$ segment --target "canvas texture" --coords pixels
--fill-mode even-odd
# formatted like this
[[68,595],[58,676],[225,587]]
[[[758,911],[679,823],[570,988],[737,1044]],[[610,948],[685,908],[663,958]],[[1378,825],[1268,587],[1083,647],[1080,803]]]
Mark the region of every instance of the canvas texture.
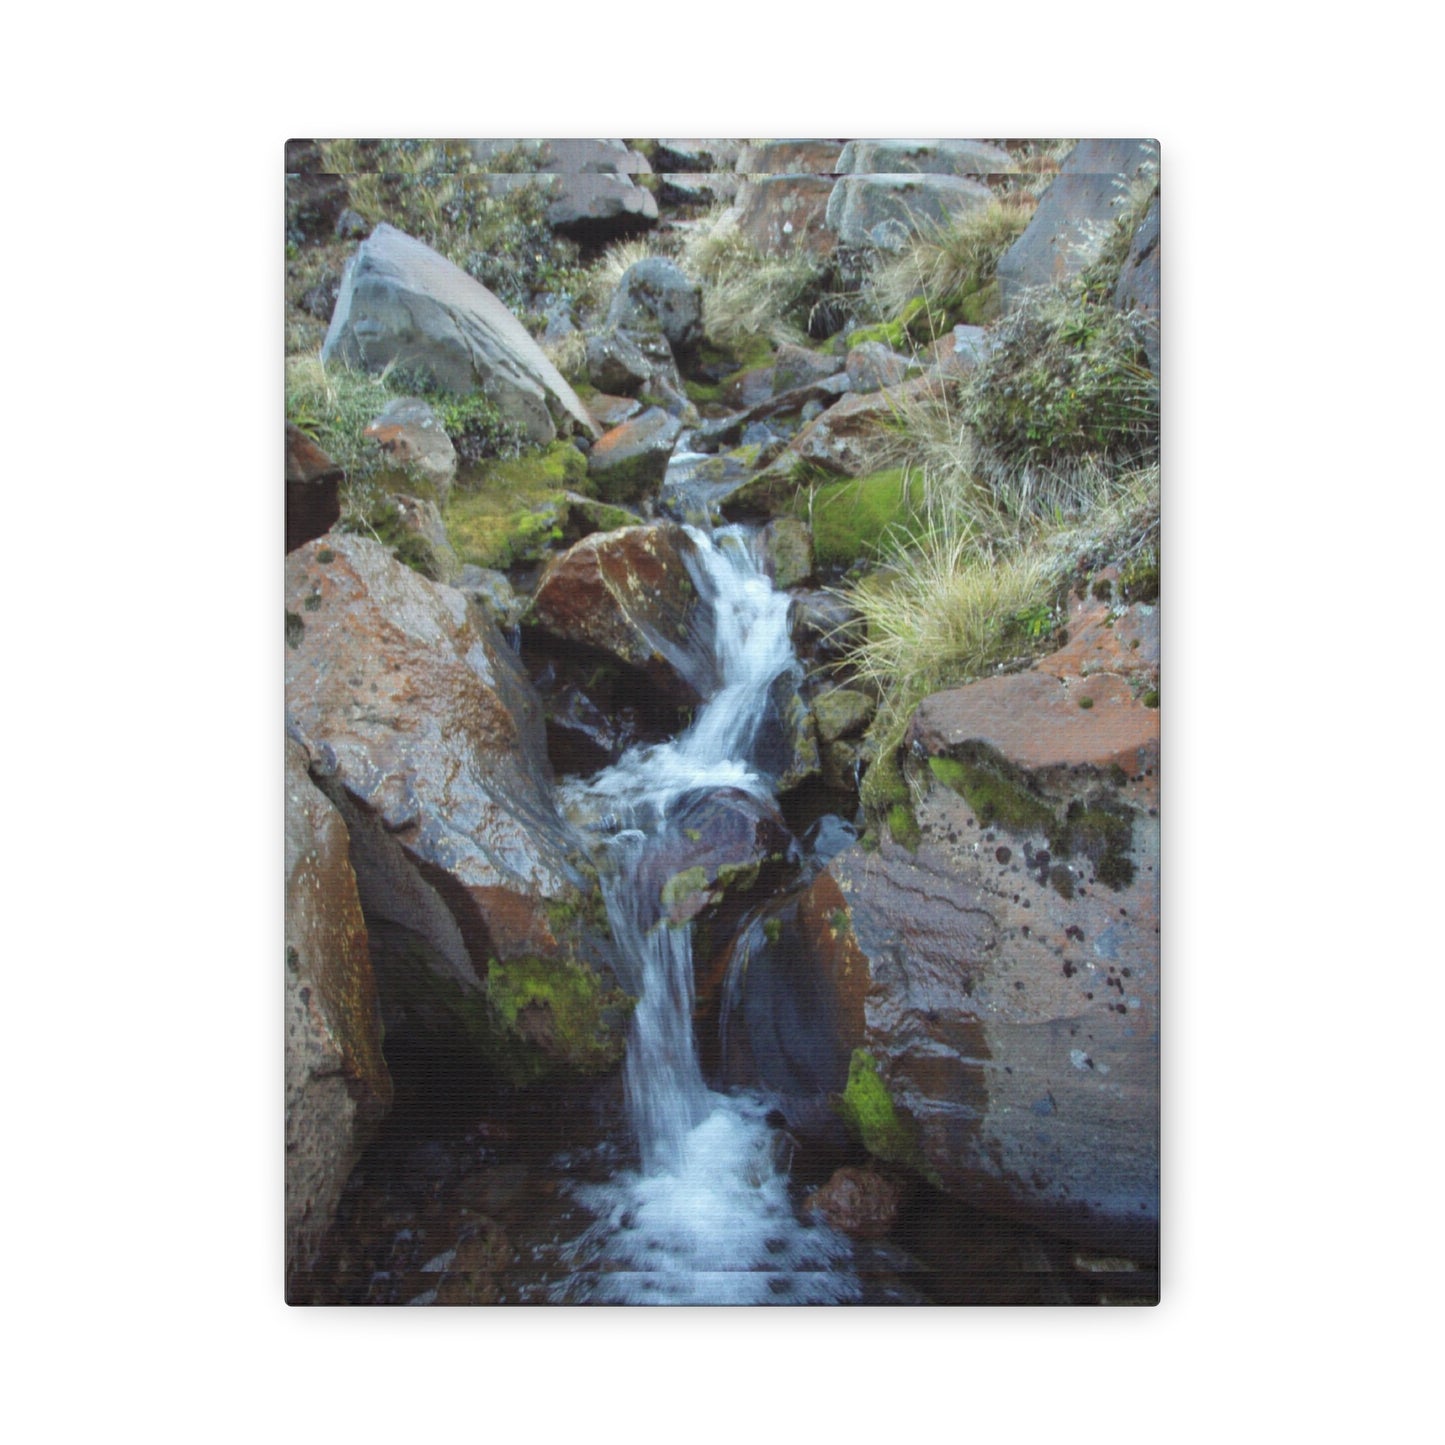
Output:
[[1159,144],[1149,139],[844,139],[294,139],[285,148],[285,1299],[294,1305],[1152,1305],[1160,1290],[1161,189]]

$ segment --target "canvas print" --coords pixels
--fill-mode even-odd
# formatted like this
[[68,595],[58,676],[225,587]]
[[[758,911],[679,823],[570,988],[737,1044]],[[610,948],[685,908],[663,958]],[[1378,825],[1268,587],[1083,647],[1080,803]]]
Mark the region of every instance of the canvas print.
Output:
[[842,139],[318,139],[285,145],[285,1299],[296,1305],[1131,1305],[1157,1302],[1160,1211],[1160,159],[1152,139]]

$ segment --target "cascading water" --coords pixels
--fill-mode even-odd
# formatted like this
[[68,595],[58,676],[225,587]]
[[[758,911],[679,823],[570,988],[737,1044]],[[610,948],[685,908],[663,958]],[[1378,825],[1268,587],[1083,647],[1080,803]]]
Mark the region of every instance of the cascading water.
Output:
[[619,1174],[606,1184],[577,1186],[574,1196],[597,1218],[571,1251],[572,1276],[557,1298],[636,1303],[823,1303],[857,1298],[861,1287],[848,1266],[850,1247],[843,1235],[799,1220],[789,1199],[784,1137],[767,1124],[768,1102],[760,1096],[718,1094],[704,1083],[693,1036],[692,928],[656,918],[656,904],[638,884],[640,868],[680,797],[706,791],[739,788],[771,802],[771,781],[752,766],[752,753],[771,685],[793,662],[788,626],[788,598],[772,589],[744,532],[727,528],[715,538],[689,527],[697,551],[692,580],[715,616],[715,654],[719,684],[688,730],[673,742],[635,750],[590,780],[569,785],[565,796],[570,812],[605,817],[612,832],[597,848],[604,895],[626,987],[637,997],[624,1069],[628,1112],[640,1151],[642,1169]]

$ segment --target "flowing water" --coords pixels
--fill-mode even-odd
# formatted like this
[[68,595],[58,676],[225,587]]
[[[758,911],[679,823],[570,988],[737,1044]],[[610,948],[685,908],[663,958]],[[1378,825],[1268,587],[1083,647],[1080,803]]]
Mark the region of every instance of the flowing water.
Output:
[[678,800],[714,790],[741,789],[771,803],[773,782],[754,763],[753,750],[771,686],[794,662],[788,630],[788,598],[772,589],[746,532],[728,528],[715,536],[689,528],[696,550],[692,580],[713,614],[717,685],[688,730],[672,742],[636,749],[611,768],[563,790],[570,814],[601,821],[608,834],[596,846],[604,893],[624,986],[637,997],[624,1072],[628,1115],[640,1154],[640,1168],[620,1172],[606,1183],[574,1185],[572,1194],[596,1219],[569,1250],[572,1277],[554,1293],[557,1300],[646,1303],[818,1303],[855,1299],[861,1293],[845,1236],[799,1217],[789,1195],[786,1139],[767,1123],[768,1100],[758,1095],[716,1093],[704,1083],[693,1035],[692,929],[658,917],[657,903],[637,882]]

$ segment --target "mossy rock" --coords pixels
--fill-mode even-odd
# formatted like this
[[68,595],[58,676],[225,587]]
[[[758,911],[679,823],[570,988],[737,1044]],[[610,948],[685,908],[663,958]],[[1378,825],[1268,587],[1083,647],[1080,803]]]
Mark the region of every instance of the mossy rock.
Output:
[[926,1173],[916,1122],[896,1107],[872,1054],[860,1047],[852,1052],[845,1091],[837,1100],[837,1111],[847,1127],[860,1139],[866,1149],[877,1158]]
[[491,960],[486,981],[487,999],[498,1023],[517,1041],[538,1051],[532,1066],[539,1076],[561,1069],[584,1074],[602,1073],[620,1063],[625,1047],[625,1024],[633,1001],[619,990],[606,988],[598,973],[570,958],[526,956],[505,961]]
[[894,468],[861,477],[826,482],[796,496],[793,511],[808,520],[812,529],[815,561],[821,566],[843,566],[876,556],[883,540],[890,532],[909,532],[917,522],[923,503],[923,485],[921,475]]
[[569,509],[568,490],[591,496],[585,457],[569,442],[554,442],[548,447],[514,459],[493,461],[466,475],[453,494],[443,515],[450,541],[460,561],[491,569],[504,569],[520,561],[537,558],[562,540]]

